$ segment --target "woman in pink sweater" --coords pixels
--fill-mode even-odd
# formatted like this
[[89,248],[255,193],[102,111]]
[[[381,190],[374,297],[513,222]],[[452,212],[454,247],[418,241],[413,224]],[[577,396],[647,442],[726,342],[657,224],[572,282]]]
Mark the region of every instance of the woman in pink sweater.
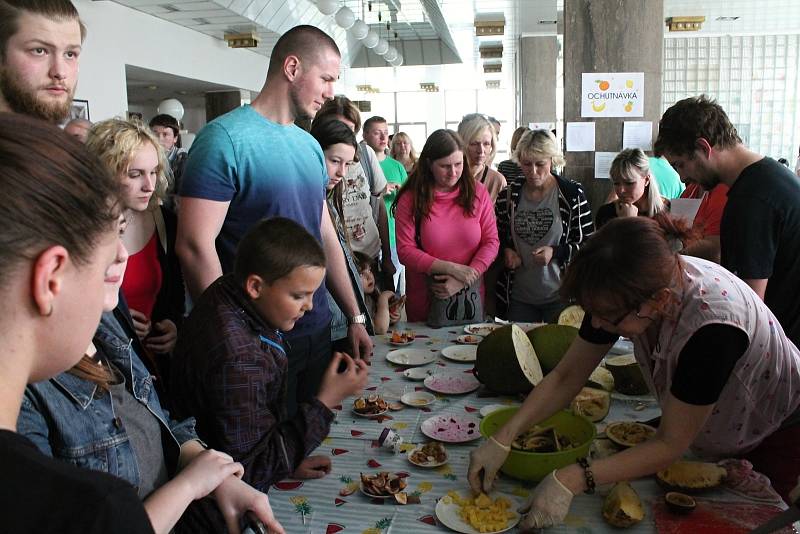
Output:
[[[499,244],[493,204],[486,188],[474,180],[466,158],[464,145],[458,134],[451,130],[439,129],[428,138],[414,170],[398,194],[394,206],[398,255],[407,272],[407,315],[409,321],[423,321],[427,319],[430,302],[429,292],[439,298],[447,298],[479,279],[497,256]],[[416,221],[420,221],[418,237]]]

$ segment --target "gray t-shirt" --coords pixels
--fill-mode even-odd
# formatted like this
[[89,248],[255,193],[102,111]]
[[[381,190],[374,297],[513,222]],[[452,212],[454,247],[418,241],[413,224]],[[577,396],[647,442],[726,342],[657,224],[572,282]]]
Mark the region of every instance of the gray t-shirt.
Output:
[[560,282],[560,270],[556,262],[552,260],[546,267],[534,263],[532,253],[537,248],[543,246],[556,246],[561,238],[562,230],[562,223],[558,205],[558,186],[553,186],[545,194],[541,201],[535,202],[528,200],[523,191],[512,222],[512,229],[515,246],[523,264],[515,272],[511,299],[531,305],[541,305],[557,301]]
[[156,417],[127,390],[124,376],[111,364],[118,382],[109,386],[115,414],[122,422],[135,454],[139,472],[139,485],[137,489],[138,494],[141,499],[145,498],[156,489],[166,483],[169,479],[164,457],[160,424]]

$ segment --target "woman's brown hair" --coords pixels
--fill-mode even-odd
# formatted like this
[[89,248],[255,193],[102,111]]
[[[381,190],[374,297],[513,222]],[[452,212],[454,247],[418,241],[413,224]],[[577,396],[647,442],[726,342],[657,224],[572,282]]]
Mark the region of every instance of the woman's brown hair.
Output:
[[[0,283],[0,289],[7,283],[7,277],[24,261],[30,261],[47,248],[54,245],[61,245],[68,251],[72,261],[79,266],[89,263],[99,239],[113,229],[119,217],[119,184],[98,158],[87,150],[82,143],[45,122],[17,114],[0,113],[0,186],[6,198],[0,205]],[[90,359],[85,356],[70,372],[98,383],[102,389],[110,377]]]
[[674,277],[681,267],[680,250],[696,240],[697,232],[693,231],[681,220],[676,220],[664,212],[652,217],[630,217],[613,219],[588,239],[570,263],[561,284],[561,297],[568,301],[574,301],[590,310],[601,300],[611,302],[620,311],[635,310],[661,289],[670,286]]
[[324,119],[343,117],[354,124],[354,134],[358,133],[361,127],[361,119],[359,110],[353,102],[345,96],[341,95],[337,95],[332,99],[325,102],[314,117],[314,122]]
[[429,215],[434,199],[434,191],[435,183],[431,168],[434,161],[447,157],[458,151],[462,151],[463,159],[463,168],[461,176],[457,184],[459,191],[457,202],[462,208],[465,215],[469,217],[474,214],[475,187],[475,180],[471,173],[464,144],[456,132],[448,129],[439,129],[432,133],[427,139],[416,165],[409,176],[407,181],[401,188],[391,207],[392,214],[395,214],[397,205],[401,197],[405,194],[413,194],[413,211],[415,221],[420,221]]

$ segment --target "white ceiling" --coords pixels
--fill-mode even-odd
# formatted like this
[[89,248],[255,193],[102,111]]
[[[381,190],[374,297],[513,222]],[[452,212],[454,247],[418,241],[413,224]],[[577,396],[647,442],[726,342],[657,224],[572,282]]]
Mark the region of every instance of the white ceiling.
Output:
[[148,106],[157,104],[166,98],[177,98],[187,107],[205,107],[205,93],[221,91],[239,91],[232,87],[179,76],[134,66],[126,65],[126,74],[127,96],[129,104]]

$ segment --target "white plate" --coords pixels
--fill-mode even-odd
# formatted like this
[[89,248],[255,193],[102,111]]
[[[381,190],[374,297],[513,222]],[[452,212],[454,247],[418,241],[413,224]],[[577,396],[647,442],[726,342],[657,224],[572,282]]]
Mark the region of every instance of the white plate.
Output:
[[361,417],[369,418],[379,416],[385,414],[388,410],[388,408],[385,410],[375,413],[369,414],[359,413],[353,406],[352,411],[353,413]]
[[470,334],[465,334],[463,335],[459,335],[456,339],[457,342],[466,345],[478,345],[482,341],[483,337]]
[[477,358],[477,347],[472,345],[452,345],[442,349],[442,355],[448,359],[459,362],[474,362]]
[[416,366],[425,365],[436,361],[437,357],[436,353],[428,349],[398,349],[387,352],[386,359],[390,362],[400,365],[411,366]]
[[409,406],[418,408],[432,404],[436,400],[436,396],[431,393],[420,391],[416,391],[414,392],[409,392],[402,395],[401,402]]
[[[442,498],[437,503],[435,510],[436,516],[440,523],[450,529],[463,534],[479,534],[479,531],[474,528],[463,520],[459,514],[459,506],[452,502],[447,502],[449,499]],[[516,510],[523,504],[517,499],[510,495],[493,492],[488,495],[495,500],[499,496],[505,497],[511,502],[511,506],[509,510],[515,514],[516,517],[508,520],[507,528],[501,530],[493,531],[488,534],[495,534],[509,530],[513,528],[518,524],[522,517]],[[465,492],[459,492],[462,497],[467,496]]]
[[408,461],[414,465],[425,468],[432,468],[439,467],[447,463],[449,458],[447,451],[445,449],[445,456],[444,460],[440,462],[420,463],[416,462],[412,459],[412,455],[416,452],[422,449],[422,444],[420,446],[412,450],[408,451],[407,456]]
[[504,325],[492,323],[480,323],[476,324],[468,325],[464,327],[464,332],[468,334],[476,335],[481,336],[485,336]]
[[420,381],[425,379],[433,374],[433,370],[425,368],[419,367],[414,367],[404,370],[403,374],[405,377],[411,380]]
[[474,391],[479,388],[481,384],[471,372],[452,372],[432,375],[425,378],[424,383],[426,388],[437,393],[456,395],[465,394]]
[[458,415],[445,413],[428,418],[421,424],[420,429],[423,434],[435,440],[448,443],[465,443],[480,438],[479,426],[480,422],[477,418],[467,415]]

